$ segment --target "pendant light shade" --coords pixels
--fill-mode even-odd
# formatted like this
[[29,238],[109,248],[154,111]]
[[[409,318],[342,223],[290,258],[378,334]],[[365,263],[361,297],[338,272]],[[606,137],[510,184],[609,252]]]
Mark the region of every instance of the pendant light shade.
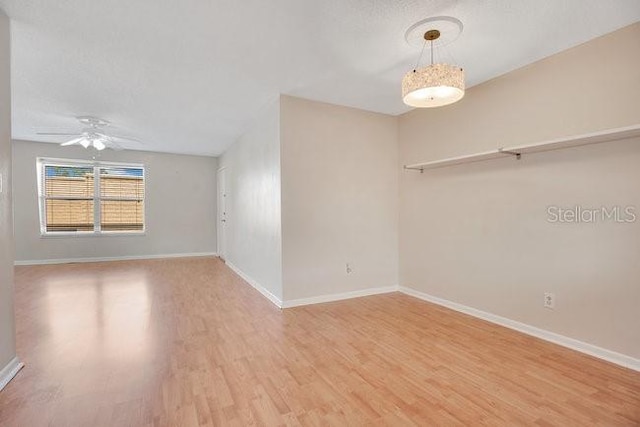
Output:
[[430,43],[431,63],[427,66],[418,69],[422,53],[415,68],[404,76],[402,83],[402,92],[403,102],[411,107],[424,108],[439,107],[454,103],[463,98],[465,91],[465,81],[463,69],[457,66],[443,63],[434,63],[434,41],[440,37],[440,30],[433,29],[424,33],[423,53],[425,45]]
[[404,103],[413,107],[424,108],[444,106],[458,101],[464,96],[465,90],[464,71],[459,67],[447,64],[437,63],[408,72],[404,77],[402,83],[402,94]]

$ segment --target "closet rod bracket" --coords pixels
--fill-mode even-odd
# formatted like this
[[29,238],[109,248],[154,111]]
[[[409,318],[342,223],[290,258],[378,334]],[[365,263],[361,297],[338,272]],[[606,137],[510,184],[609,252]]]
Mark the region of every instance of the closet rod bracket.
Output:
[[519,152],[507,150],[505,150],[501,148],[498,149],[499,152],[515,156],[517,160],[520,160],[521,158],[521,153]]

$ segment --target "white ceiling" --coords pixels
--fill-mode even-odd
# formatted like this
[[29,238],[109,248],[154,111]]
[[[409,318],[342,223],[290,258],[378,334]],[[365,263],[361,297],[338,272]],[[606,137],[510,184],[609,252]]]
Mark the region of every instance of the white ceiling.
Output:
[[178,153],[219,155],[246,129],[264,106],[274,101],[280,93],[391,114],[407,112],[400,99],[400,78],[414,65],[420,51],[406,44],[403,33],[412,23],[431,16],[452,15],[465,24],[460,38],[437,54],[466,68],[468,87],[640,20],[640,1],[636,0],[422,0],[18,0],[0,0],[0,6],[12,19],[13,138],[57,142],[34,135],[38,131],[80,129],[73,116],[94,115],[112,122],[117,133],[132,135],[144,141],[144,146],[129,148]]

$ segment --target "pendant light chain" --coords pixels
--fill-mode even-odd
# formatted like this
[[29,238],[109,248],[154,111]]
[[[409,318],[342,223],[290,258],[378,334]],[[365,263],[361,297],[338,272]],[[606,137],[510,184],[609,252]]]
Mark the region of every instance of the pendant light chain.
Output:
[[426,37],[416,64],[413,70],[415,72],[419,66],[422,59],[427,42],[428,40],[430,43],[430,65],[434,65],[434,50],[433,43],[434,39],[431,39],[427,40]]
[[[422,49],[415,67],[414,67],[413,71],[415,72],[419,66],[420,62],[424,52],[425,46],[426,48],[427,41],[425,38]],[[433,63],[433,58],[432,61]]]

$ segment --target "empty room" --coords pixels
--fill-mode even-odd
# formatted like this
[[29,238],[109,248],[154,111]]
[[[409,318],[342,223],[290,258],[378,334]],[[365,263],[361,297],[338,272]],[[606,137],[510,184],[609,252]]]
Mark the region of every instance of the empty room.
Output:
[[0,0],[0,427],[347,426],[640,426],[640,3],[636,0],[325,0],[228,1]]

